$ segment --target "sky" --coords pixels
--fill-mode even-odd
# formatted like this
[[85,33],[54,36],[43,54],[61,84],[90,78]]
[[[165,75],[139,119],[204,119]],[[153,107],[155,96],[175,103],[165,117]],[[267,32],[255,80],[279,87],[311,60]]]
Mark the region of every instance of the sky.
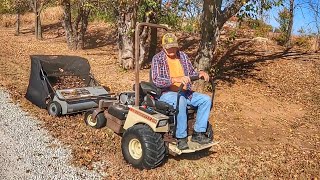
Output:
[[[294,34],[299,35],[298,30],[302,27],[307,33],[311,31],[312,32],[316,32],[316,28],[315,23],[312,23],[314,15],[311,13],[303,2],[303,0],[295,0],[295,8],[296,6],[294,13],[293,33]],[[276,20],[277,16],[278,18],[278,12],[284,7],[277,7],[272,9],[266,13],[270,16],[266,18],[266,22],[274,27],[279,27],[279,23]],[[314,3],[320,3],[320,0],[313,0]]]

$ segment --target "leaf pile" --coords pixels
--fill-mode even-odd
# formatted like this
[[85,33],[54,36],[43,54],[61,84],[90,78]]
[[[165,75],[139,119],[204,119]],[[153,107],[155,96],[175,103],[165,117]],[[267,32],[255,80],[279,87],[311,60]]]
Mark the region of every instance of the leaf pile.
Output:
[[58,76],[56,77],[50,77],[48,78],[50,82],[52,82],[54,91],[55,90],[64,89],[80,88],[85,87],[87,87],[86,86],[83,79],[82,79],[78,76]]

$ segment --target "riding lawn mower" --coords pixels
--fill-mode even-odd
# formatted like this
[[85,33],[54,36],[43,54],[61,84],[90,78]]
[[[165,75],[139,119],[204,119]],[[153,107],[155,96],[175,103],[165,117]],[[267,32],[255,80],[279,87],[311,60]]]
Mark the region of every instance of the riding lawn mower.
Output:
[[[179,101],[177,101],[176,107],[158,100],[161,95],[161,89],[157,88],[152,82],[139,81],[139,65],[138,61],[139,57],[139,31],[142,26],[147,26],[153,28],[161,28],[167,30],[166,26],[147,23],[138,23],[135,30],[135,61],[135,82],[134,91],[130,91],[121,93],[118,98],[103,98],[99,100],[98,107],[90,110],[85,113],[84,121],[90,126],[94,128],[101,128],[106,126],[122,137],[121,143],[122,153],[126,162],[139,169],[151,169],[156,167],[163,163],[168,154],[175,155],[179,155],[185,153],[191,153],[203,150],[207,150],[216,144],[213,140],[213,129],[209,122],[207,127],[206,136],[213,141],[205,145],[190,141],[195,121],[196,108],[189,106],[187,111],[188,123],[188,149],[183,150],[177,149],[177,139],[175,136],[176,122],[178,111]],[[200,77],[189,77],[193,81],[198,80]],[[178,92],[177,100],[180,99],[180,93]],[[179,91],[182,90],[183,84],[181,84]],[[213,87],[215,82],[211,81]],[[212,100],[214,96],[213,91]]]

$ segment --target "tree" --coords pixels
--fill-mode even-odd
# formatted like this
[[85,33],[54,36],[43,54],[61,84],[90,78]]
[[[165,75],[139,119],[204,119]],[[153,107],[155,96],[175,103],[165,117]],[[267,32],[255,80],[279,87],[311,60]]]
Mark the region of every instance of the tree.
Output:
[[[220,31],[223,26],[228,19],[236,15],[240,18],[247,16],[252,16],[253,14],[257,14],[258,10],[257,0],[240,0],[226,1],[218,0],[214,1],[210,0],[204,0],[201,21],[201,39],[196,60],[196,65],[198,69],[205,70],[210,70],[212,64],[214,63],[215,65],[214,69],[216,74],[219,70],[219,64],[215,58],[214,60],[214,55],[217,48],[218,40],[219,42]],[[269,9],[273,6],[277,6],[281,4],[282,0],[264,0],[262,8]],[[215,62],[211,61],[215,60]]]
[[20,15],[23,14],[29,10],[28,1],[29,0],[7,0],[3,2],[1,2],[1,6],[3,6],[0,8],[1,12],[9,13],[12,14],[16,14],[16,26],[15,35],[19,35],[20,33],[20,24],[21,26],[20,19]]
[[[66,33],[66,37],[68,48],[72,50],[81,49],[83,49],[85,45],[84,46],[84,41],[85,33],[87,30],[88,24],[88,20],[91,10],[94,6],[94,3],[98,3],[100,1],[95,1],[93,4],[91,1],[83,0],[74,1],[68,0],[62,0],[62,4],[64,11],[64,16],[63,25]],[[75,15],[73,18],[72,15],[72,11],[73,11]]]
[[285,6],[285,8],[280,11],[279,11],[278,15],[278,19],[277,17],[276,20],[279,24],[280,35],[277,39],[278,43],[281,45],[286,45],[288,41],[288,35],[290,20],[290,12]]
[[313,19],[312,23],[315,25],[316,31],[316,53],[320,48],[320,0],[307,0],[307,2],[306,2],[308,10],[312,13]]
[[291,37],[293,25],[294,8],[294,0],[290,0],[289,16],[289,18],[288,29],[286,33],[285,46],[288,48],[291,44]]
[[29,0],[30,5],[33,10],[33,11],[35,15],[35,35],[37,39],[41,39],[43,38],[42,35],[41,18],[40,17],[42,11],[44,7],[44,5],[45,5],[51,0]]
[[[142,29],[140,36],[141,38],[140,45],[140,51],[139,49],[140,55],[139,64],[142,66],[150,62],[151,62],[153,56],[155,55],[157,46],[157,28],[151,28],[151,31],[149,27],[143,27],[143,31]],[[159,21],[159,16],[161,12],[161,6],[162,0],[145,0],[141,2],[141,3],[138,14],[142,15],[142,17],[138,17],[139,21],[153,23],[157,24]],[[150,39],[149,44],[149,50],[150,51],[146,52],[147,44],[148,46],[147,40]]]
[[112,1],[112,2],[117,19],[116,25],[117,23],[118,37],[118,42],[119,54],[118,61],[124,69],[132,69],[134,66],[134,47],[133,49],[134,43],[133,44],[134,38],[134,29],[136,24],[137,18],[138,5],[140,4],[140,0],[119,0],[115,1]]
[[217,46],[219,39],[220,31],[225,22],[239,11],[241,7],[245,5],[249,0],[236,0],[231,3],[226,7],[222,9],[223,5],[221,0],[211,1],[213,0],[204,0],[203,8],[203,12],[201,20],[201,39],[197,57],[196,59],[197,63],[197,68],[204,70],[209,70],[213,59],[213,55]]

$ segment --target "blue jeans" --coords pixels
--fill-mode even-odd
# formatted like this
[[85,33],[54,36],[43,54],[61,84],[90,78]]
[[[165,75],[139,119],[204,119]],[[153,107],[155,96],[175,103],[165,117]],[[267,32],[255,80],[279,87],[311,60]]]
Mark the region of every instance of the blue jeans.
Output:
[[[207,125],[209,117],[211,104],[211,98],[207,95],[195,92],[192,95],[192,96],[191,100],[185,97],[185,96],[182,92],[181,94],[179,104],[179,112],[177,117],[177,121],[176,138],[183,138],[187,137],[187,105],[191,105],[195,107],[198,107],[195,125],[194,126],[194,130],[197,132],[206,132]],[[171,105],[175,108],[176,108],[177,95],[177,92],[172,92],[170,91],[165,93],[160,97],[160,101],[163,101]]]

